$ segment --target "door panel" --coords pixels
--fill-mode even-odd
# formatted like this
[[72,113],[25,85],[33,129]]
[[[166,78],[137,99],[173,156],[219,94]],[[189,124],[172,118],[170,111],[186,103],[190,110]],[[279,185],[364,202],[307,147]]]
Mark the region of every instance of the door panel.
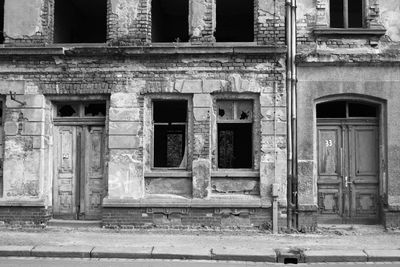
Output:
[[76,218],[75,188],[76,176],[76,128],[68,126],[60,126],[55,129],[55,134],[56,142],[55,148],[56,152],[55,155],[56,165],[54,189],[54,215],[56,216],[68,218]]
[[92,126],[94,127],[85,127],[85,166],[84,170],[85,174],[85,193],[84,208],[85,206],[84,215],[85,219],[96,219],[101,217],[102,199],[104,195],[104,183],[103,179],[104,175],[103,157],[104,151],[104,127]]
[[318,163],[318,202],[320,214],[325,215],[331,215],[332,219],[342,213],[342,198],[340,197],[342,194],[341,187],[342,181],[341,177],[342,163],[343,161],[341,156],[342,131],[340,126],[320,126],[318,129],[318,158],[320,159]]

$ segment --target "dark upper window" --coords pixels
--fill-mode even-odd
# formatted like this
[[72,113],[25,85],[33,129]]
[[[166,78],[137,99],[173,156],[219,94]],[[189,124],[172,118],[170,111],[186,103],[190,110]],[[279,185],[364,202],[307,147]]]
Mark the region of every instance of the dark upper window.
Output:
[[253,102],[250,100],[219,100],[217,103],[217,114],[218,156],[218,168],[252,168],[253,162],[252,138],[253,132]]
[[187,106],[188,104],[186,100],[154,100],[153,103],[153,167],[176,168],[182,168],[186,167],[187,133]]
[[189,14],[189,0],[152,0],[151,15],[152,13],[152,42],[188,42],[189,38],[189,26],[188,22]]
[[54,43],[106,43],[107,19],[107,0],[55,0],[54,23]]
[[365,117],[374,118],[378,116],[378,108],[376,105],[357,102],[335,101],[331,101],[333,102],[329,102],[317,104],[317,118],[344,118],[342,119],[349,118],[361,118]]
[[216,0],[216,28],[215,37],[217,42],[254,42],[254,4],[253,0]]
[[363,0],[330,0],[330,28],[363,28],[363,19],[364,15]]
[[56,103],[56,117],[62,118],[63,116],[64,118],[71,117],[105,117],[106,115],[106,103],[104,102],[84,102],[86,103],[78,102],[72,102],[68,103]]

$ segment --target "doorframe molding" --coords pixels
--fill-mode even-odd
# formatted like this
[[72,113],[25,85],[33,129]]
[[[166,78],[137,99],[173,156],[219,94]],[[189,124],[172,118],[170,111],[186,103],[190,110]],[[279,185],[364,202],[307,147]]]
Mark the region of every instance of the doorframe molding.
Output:
[[318,153],[317,149],[318,135],[317,128],[318,122],[316,110],[317,104],[318,104],[336,101],[350,101],[359,102],[367,104],[375,104],[378,108],[378,113],[377,120],[379,135],[379,157],[378,162],[379,168],[379,172],[378,176],[379,186],[378,190],[379,194],[380,216],[384,210],[382,204],[387,203],[388,181],[387,161],[388,157],[387,144],[387,100],[372,96],[362,94],[346,93],[341,94],[337,94],[322,96],[313,100],[313,159],[315,163],[315,167],[313,181],[313,186],[318,194],[318,188],[317,184],[318,180]]

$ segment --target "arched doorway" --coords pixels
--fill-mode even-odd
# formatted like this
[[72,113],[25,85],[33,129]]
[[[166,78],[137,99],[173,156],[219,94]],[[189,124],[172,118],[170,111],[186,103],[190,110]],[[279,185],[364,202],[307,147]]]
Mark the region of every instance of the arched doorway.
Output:
[[317,104],[316,109],[317,121],[318,181],[318,206],[319,210],[318,223],[355,223],[372,224],[379,223],[379,105],[363,102],[347,101],[340,100]]

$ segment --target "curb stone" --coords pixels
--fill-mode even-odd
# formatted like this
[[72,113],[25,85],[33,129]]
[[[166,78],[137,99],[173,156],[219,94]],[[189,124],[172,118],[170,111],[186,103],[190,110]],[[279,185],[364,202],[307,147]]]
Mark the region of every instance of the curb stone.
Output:
[[160,246],[162,247],[154,247],[154,248],[151,254],[151,258],[156,259],[183,259],[204,260],[211,260],[211,253],[209,248],[205,248],[187,247],[189,246],[183,247],[166,247]]
[[36,257],[61,257],[82,258],[90,258],[91,252],[94,248],[91,246],[36,246],[38,247],[34,247],[31,251],[31,256]]
[[19,257],[27,257],[31,256],[31,252],[33,248],[32,246],[0,246],[0,257],[18,256]]
[[94,247],[92,251],[91,252],[91,258],[115,258],[136,259],[138,258],[143,259],[150,259],[152,254],[153,247],[128,247],[130,248],[124,247]]
[[397,261],[400,261],[400,250],[364,250],[368,258],[368,261],[377,262]]
[[363,251],[359,250],[311,250],[303,252],[304,258],[306,263],[329,262],[367,262],[367,255]]

